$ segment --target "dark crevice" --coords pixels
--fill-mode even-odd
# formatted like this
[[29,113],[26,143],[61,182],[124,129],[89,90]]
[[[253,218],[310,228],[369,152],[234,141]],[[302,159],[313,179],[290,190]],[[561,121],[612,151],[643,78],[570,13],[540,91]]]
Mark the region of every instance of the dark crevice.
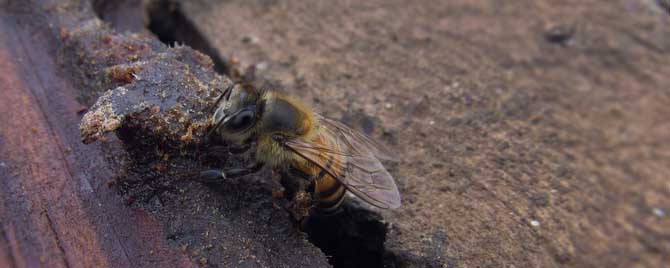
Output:
[[95,12],[99,18],[110,24],[119,32],[139,32],[144,31],[146,22],[146,17],[144,5],[144,0],[127,0],[119,1],[97,0],[93,0],[92,5]]
[[670,15],[670,0],[656,0],[657,4]]
[[[349,202],[344,204],[340,213],[332,216],[311,217],[303,226],[305,231],[308,235],[309,241],[322,250],[329,258],[329,262],[335,267],[404,267],[401,260],[394,254],[386,251],[384,244],[386,240],[388,227],[383,221],[379,214],[361,206],[354,202]],[[118,30],[137,32],[148,30],[164,43],[169,45],[180,44],[187,45],[211,57],[216,71],[231,77],[237,77],[232,69],[208,40],[197,28],[190,19],[186,17],[178,2],[169,0],[159,0],[151,1],[135,0],[115,1],[93,0],[94,7],[99,17],[105,20]],[[137,29],[138,22],[127,22],[122,19],[124,11],[134,14],[141,14],[140,19],[143,28]]]
[[306,225],[305,231],[308,235],[309,241],[321,249],[329,257],[329,261],[335,268],[344,267],[388,267],[384,265],[386,254],[384,246],[387,232],[387,225],[383,223],[380,215],[350,202],[343,205],[340,213],[331,216],[311,217],[308,221]]
[[214,64],[214,70],[221,74],[231,75],[230,69],[225,60],[211,44],[209,40],[194,26],[193,22],[184,15],[181,5],[178,1],[170,0],[155,0],[151,1],[141,0],[122,0],[118,1],[108,0],[92,0],[93,8],[99,18],[107,22],[119,32],[148,32],[152,33],[161,41],[170,46],[185,44],[198,51],[210,57]]
[[180,44],[184,44],[206,55],[210,56],[214,64],[215,71],[225,74],[229,74],[230,70],[221,56],[215,48],[211,45],[209,41],[193,24],[184,14],[178,2],[167,0],[156,0],[148,4],[147,11],[149,21],[147,28],[159,38],[164,43],[169,45]]

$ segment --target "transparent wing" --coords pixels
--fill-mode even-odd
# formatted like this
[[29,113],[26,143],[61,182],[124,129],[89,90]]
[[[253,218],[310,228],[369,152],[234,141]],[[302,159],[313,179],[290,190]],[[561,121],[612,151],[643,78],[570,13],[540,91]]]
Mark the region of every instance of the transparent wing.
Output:
[[344,124],[336,120],[331,119],[318,114],[316,115],[325,131],[339,141],[358,151],[362,154],[367,153],[372,153],[377,159],[396,161],[398,160],[394,153],[381,144],[364,134],[350,128]]
[[[382,152],[366,141],[365,145],[362,145],[358,137],[366,137],[361,134],[357,137],[351,137],[352,133],[357,133],[342,124],[336,128],[331,128],[332,124],[326,124],[324,129],[319,132],[320,137],[313,139],[320,142],[313,142],[297,139],[286,141],[285,145],[307,160],[313,163],[341,182],[349,191],[366,202],[378,207],[388,209],[398,208],[401,203],[401,198],[393,178],[376,157],[376,153]],[[348,131],[343,132],[343,128]]]

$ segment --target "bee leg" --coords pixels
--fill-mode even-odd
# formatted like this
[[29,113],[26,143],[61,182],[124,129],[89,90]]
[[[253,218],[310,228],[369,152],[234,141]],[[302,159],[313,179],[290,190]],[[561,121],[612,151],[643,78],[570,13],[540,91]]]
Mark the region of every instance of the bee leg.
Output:
[[243,176],[250,174],[255,173],[259,171],[264,167],[264,163],[258,162],[251,164],[246,167],[242,168],[235,168],[227,170],[225,172],[227,178],[233,178]]
[[307,181],[311,181],[312,179],[313,178],[300,170],[294,167],[290,167],[288,170],[288,175],[292,176],[293,177],[302,179]]
[[258,172],[265,164],[258,162],[243,168],[235,168],[224,170],[215,170],[217,169],[201,171],[197,179],[198,181],[206,183],[213,183],[220,182],[229,178],[234,178],[239,177]]
[[201,159],[205,157],[219,156],[231,154],[234,155],[238,155],[246,152],[251,148],[251,144],[243,144],[245,145],[237,146],[212,146],[206,149],[202,155],[201,154]]
[[235,155],[244,153],[248,151],[251,147],[251,143],[245,143],[245,144],[237,146],[231,146],[228,150],[230,153]]
[[212,183],[221,182],[221,181],[226,179],[227,177],[224,171],[222,170],[204,170],[199,173],[199,176],[196,177],[195,180],[205,183]]
[[225,155],[228,153],[228,147],[222,146],[214,146],[207,148],[199,157],[200,161],[203,161],[204,158],[210,157],[214,157],[218,156]]
[[244,153],[248,151],[252,146],[255,142],[253,142],[257,139],[256,135],[252,135],[252,136],[248,138],[240,145],[235,146],[231,146],[229,149],[229,153],[230,153],[235,155]]

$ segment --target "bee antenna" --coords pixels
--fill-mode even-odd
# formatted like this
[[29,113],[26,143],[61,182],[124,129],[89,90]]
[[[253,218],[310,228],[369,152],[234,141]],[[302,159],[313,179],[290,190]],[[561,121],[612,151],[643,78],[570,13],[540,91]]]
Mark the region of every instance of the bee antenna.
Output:
[[238,84],[236,83],[232,83],[231,85],[227,87],[224,91],[217,99],[213,106],[209,108],[208,113],[209,114],[211,114],[218,106],[221,101],[224,97],[224,96],[228,95],[231,90]]
[[[208,110],[207,114],[212,114],[222,100],[225,96],[230,94],[230,91],[238,84],[236,83],[232,83],[231,85],[227,87],[224,91],[217,99],[213,106]],[[221,125],[225,118],[221,118],[220,120],[216,122],[214,126],[208,133],[208,138],[209,136],[210,138],[217,128]]]

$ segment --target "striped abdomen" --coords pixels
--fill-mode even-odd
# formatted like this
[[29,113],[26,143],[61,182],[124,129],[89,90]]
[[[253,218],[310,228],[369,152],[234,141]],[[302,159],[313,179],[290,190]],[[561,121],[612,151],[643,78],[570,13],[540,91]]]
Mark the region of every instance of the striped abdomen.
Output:
[[343,184],[336,179],[329,175],[325,175],[315,180],[315,196],[317,203],[317,208],[322,212],[326,214],[336,212],[339,207],[343,201],[345,196],[346,190]]
[[[299,168],[305,173],[310,175],[314,183],[314,198],[317,202],[316,206],[319,211],[327,214],[336,212],[343,201],[346,193],[346,188],[337,178],[343,175],[343,171],[339,169],[346,160],[346,157],[342,155],[330,154],[320,154],[322,161],[319,162],[326,163],[321,166],[309,163]],[[338,149],[333,141],[317,134],[316,140],[312,142],[320,145],[324,148],[329,148],[334,150]]]

